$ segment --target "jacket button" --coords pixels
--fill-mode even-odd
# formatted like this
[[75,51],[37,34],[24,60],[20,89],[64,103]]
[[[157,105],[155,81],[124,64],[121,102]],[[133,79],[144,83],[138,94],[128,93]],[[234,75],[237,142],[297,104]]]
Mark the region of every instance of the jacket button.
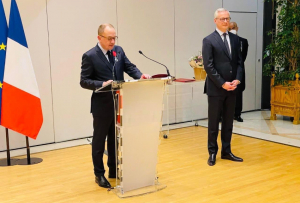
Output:
[[232,73],[232,71],[229,72]]

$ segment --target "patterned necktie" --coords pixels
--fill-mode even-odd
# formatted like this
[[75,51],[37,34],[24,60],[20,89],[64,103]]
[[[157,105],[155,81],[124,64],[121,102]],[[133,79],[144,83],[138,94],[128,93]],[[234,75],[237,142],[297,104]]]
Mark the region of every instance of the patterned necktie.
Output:
[[227,33],[223,33],[224,39],[224,43],[230,57],[231,57],[231,52],[230,51],[228,42],[226,38]]
[[110,63],[113,65],[114,65],[114,62],[113,57],[111,53],[111,51],[107,51],[108,58]]

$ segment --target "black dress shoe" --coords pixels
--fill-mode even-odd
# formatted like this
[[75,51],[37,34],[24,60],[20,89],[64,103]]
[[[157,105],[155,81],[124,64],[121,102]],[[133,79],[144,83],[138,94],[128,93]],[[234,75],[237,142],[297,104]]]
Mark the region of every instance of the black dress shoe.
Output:
[[235,156],[231,153],[226,153],[228,154],[221,154],[221,159],[227,159],[233,161],[239,162],[243,162],[243,159]]
[[211,154],[210,153],[209,158],[207,162],[209,166],[211,166],[215,165],[216,161],[216,154]]
[[243,122],[243,119],[239,116],[235,116],[234,119],[235,120],[239,122]]
[[100,187],[107,188],[111,188],[111,186],[109,182],[107,180],[104,175],[100,175],[102,176],[95,177],[95,181]]

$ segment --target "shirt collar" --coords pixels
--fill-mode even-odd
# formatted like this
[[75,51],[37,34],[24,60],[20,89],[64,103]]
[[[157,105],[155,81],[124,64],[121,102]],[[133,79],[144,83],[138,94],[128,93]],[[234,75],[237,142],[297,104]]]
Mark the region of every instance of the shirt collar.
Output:
[[98,41],[98,45],[99,47],[102,51],[104,55],[106,55],[108,50],[103,49],[99,42]]
[[[220,34],[218,35],[223,36],[223,32],[221,31],[217,28],[216,27],[216,31]],[[227,35],[228,35],[228,31],[226,30]]]

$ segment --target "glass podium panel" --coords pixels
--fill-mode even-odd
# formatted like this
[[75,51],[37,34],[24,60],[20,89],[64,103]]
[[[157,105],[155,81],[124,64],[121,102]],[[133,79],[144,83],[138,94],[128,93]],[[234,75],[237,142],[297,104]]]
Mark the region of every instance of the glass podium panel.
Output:
[[113,82],[106,87],[96,91],[100,93],[106,91],[110,91],[114,92],[116,114],[116,118],[117,162],[117,171],[116,186],[113,191],[121,198],[145,194],[161,190],[167,186],[158,182],[156,169],[159,140],[159,136],[162,124],[163,98],[166,85],[170,83],[172,79],[168,78],[137,80],[117,82]]

